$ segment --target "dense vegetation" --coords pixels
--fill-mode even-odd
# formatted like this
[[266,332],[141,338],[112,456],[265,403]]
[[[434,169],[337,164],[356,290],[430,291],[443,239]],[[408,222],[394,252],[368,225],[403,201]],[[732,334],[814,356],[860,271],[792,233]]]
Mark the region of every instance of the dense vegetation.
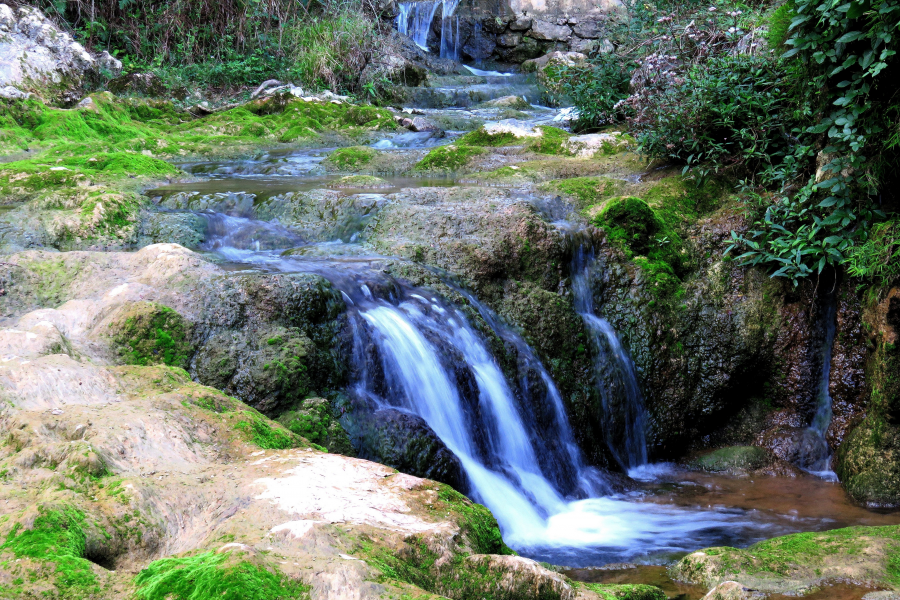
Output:
[[227,89],[258,85],[264,80],[275,78],[314,88],[350,91],[359,91],[358,77],[377,43],[375,9],[364,0],[335,1],[295,0],[236,0],[214,1],[156,0],[147,2],[132,0],[44,0],[35,3],[48,14],[67,24],[90,49],[107,50],[121,59],[128,71],[152,72],[162,77],[170,89],[211,87]]
[[658,160],[678,163],[701,180],[716,172],[733,181],[746,203],[753,225],[746,231],[735,232],[729,253],[744,264],[765,265],[772,273],[795,281],[821,273],[827,266],[845,266],[851,275],[885,282],[899,275],[900,239],[893,187],[900,155],[900,63],[896,57],[900,4],[895,0],[857,1],[801,0],[751,6],[728,0],[709,3],[631,3],[629,21],[610,24],[609,35],[617,51],[593,57],[588,64],[557,68],[549,77],[552,92],[569,96],[580,109],[580,128],[588,130],[627,121],[644,153]]

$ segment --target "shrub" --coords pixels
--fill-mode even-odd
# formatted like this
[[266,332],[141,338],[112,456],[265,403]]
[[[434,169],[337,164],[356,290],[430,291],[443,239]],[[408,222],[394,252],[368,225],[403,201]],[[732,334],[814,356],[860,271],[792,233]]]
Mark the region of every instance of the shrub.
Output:
[[596,129],[620,120],[626,115],[625,111],[617,107],[621,101],[628,97],[631,74],[634,70],[634,62],[614,53],[601,54],[586,64],[566,65],[560,64],[552,65],[545,70],[548,91],[552,101],[559,103],[566,97],[578,111],[577,131]]
[[743,174],[776,171],[791,151],[792,133],[798,127],[792,118],[794,101],[787,71],[779,61],[760,57],[728,55],[714,58],[688,69],[677,85],[663,93],[654,95],[640,118],[635,122],[636,136],[642,151],[652,157],[672,160],[708,171],[724,168],[738,169]]

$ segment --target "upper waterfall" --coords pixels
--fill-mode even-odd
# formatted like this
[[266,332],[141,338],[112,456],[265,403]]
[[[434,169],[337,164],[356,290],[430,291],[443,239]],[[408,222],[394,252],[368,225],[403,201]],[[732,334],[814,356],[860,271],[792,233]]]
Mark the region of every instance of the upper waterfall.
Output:
[[428,36],[439,5],[441,8],[440,51],[440,57],[459,60],[460,54],[459,18],[455,14],[459,4],[460,0],[423,0],[425,1],[403,2],[399,3],[399,13],[397,19],[397,26],[398,32],[409,37],[423,50],[428,51]]

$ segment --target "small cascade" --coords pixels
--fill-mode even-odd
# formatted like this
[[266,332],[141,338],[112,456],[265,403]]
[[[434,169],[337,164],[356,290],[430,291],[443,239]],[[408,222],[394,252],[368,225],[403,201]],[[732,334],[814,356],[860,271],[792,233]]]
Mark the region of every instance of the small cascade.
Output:
[[454,14],[458,7],[460,0],[444,0],[442,8],[441,40],[440,51],[440,57],[460,61],[460,46],[459,17]]
[[821,351],[822,370],[818,388],[817,409],[812,421],[802,438],[798,464],[803,469],[826,480],[837,481],[837,476],[831,468],[832,455],[825,435],[832,420],[832,398],[830,394],[830,379],[832,354],[837,325],[836,321],[837,303],[836,295],[832,292],[825,296],[822,316],[824,323],[825,335]]
[[633,362],[609,322],[595,314],[593,305],[592,269],[594,261],[593,249],[581,243],[575,251],[572,267],[572,287],[576,310],[582,318],[590,335],[594,353],[594,372],[595,384],[600,394],[603,410],[603,427],[607,445],[619,464],[626,470],[642,466],[648,462],[645,428],[645,412],[642,395],[638,384]]
[[459,17],[455,15],[460,0],[428,0],[424,1],[404,2],[399,3],[399,14],[397,18],[397,28],[398,32],[411,38],[421,49],[428,51],[428,36],[439,5],[441,8],[441,24],[440,57],[456,60],[460,60],[460,42]]
[[402,2],[399,6],[399,12],[397,24],[398,32],[411,38],[423,50],[428,51],[427,39],[437,8],[444,3],[439,0],[434,1],[412,2]]

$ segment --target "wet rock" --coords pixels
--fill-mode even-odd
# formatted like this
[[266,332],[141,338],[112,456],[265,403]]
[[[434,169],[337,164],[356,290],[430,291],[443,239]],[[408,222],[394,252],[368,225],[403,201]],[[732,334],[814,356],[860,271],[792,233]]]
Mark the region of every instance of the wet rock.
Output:
[[704,596],[702,600],[749,600],[753,597],[752,590],[735,581],[727,581],[718,585]]
[[509,29],[512,31],[521,32],[527,31],[532,28],[533,20],[530,18],[521,16],[512,21],[509,25]]
[[396,468],[402,472],[443,482],[463,491],[467,488],[465,474],[459,459],[450,451],[424,420],[417,416],[392,408],[373,409],[358,401],[343,405],[344,413],[340,420],[360,458],[371,460]]
[[481,61],[490,57],[497,46],[496,42],[487,37],[472,37],[462,46],[462,53],[468,58],[474,61]]
[[424,117],[413,117],[410,122],[406,127],[414,132],[433,132],[441,130],[439,126],[432,121]]

